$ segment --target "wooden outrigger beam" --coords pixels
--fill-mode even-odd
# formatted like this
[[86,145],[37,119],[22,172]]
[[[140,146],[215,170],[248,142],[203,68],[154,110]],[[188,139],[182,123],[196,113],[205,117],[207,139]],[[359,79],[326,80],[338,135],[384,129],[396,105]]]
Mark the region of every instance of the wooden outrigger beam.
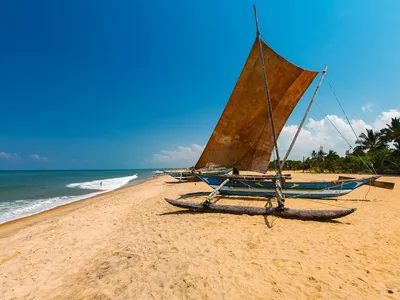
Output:
[[208,206],[210,204],[210,200],[214,197],[223,186],[231,180],[229,178],[225,180],[216,188],[208,195],[206,199],[203,203],[203,205]]
[[[214,177],[221,177],[230,179],[235,180],[248,180],[257,181],[268,180],[272,180],[276,179],[276,175],[217,175]],[[292,179],[291,174],[284,174],[283,173],[282,178],[290,180]]]
[[[373,180],[375,181],[371,181],[368,185],[380,188],[392,190],[394,189],[395,183],[383,181],[377,180]],[[345,176],[339,176],[339,180],[354,179],[356,179],[357,178]]]

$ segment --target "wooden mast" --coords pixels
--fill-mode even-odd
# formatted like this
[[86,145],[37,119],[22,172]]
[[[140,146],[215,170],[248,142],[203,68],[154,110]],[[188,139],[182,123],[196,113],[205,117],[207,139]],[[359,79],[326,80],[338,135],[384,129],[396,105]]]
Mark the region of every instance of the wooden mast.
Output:
[[261,41],[257,13],[256,6],[254,3],[254,10],[258,42],[260,51],[260,60],[263,73],[264,88],[265,90],[267,103],[268,113],[270,121],[271,131],[273,139],[275,152],[277,161],[277,172],[276,185],[277,199],[279,203],[279,207],[283,207],[284,197],[283,197],[281,181],[282,179],[282,172],[278,147],[275,126],[272,114],[272,106],[269,91],[263,55],[262,43]]

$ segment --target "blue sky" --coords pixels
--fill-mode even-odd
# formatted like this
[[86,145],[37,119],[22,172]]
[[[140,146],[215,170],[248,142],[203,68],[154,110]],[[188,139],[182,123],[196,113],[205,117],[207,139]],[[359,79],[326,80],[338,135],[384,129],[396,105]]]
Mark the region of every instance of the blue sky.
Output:
[[[0,3],[0,169],[137,168],[164,166],[168,163],[157,159],[156,153],[168,156],[172,152],[180,153],[178,146],[205,145],[227,101],[255,38],[255,30],[252,1],[75,1],[35,1],[7,0]],[[264,38],[276,51],[294,63],[308,69],[321,70],[325,64],[329,65],[327,77],[351,119],[362,121],[373,126],[384,112],[400,110],[398,84],[400,80],[400,1],[347,1],[256,1],[261,31]],[[328,114],[342,116],[327,83],[322,88],[317,100]],[[311,89],[289,119],[288,125],[298,124],[307,104]],[[316,122],[324,117],[314,107],[310,115]],[[169,164],[182,164],[178,160]]]

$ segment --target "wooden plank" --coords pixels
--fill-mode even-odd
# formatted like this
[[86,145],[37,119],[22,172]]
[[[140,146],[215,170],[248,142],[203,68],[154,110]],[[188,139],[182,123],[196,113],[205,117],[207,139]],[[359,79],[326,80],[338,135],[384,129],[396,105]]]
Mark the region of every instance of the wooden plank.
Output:
[[380,181],[377,180],[372,182],[371,181],[370,185],[376,187],[392,190],[394,189],[395,183],[390,182]]
[[[373,181],[368,185],[370,185],[375,187],[382,188],[392,190],[394,189],[395,183],[383,181],[377,180]],[[345,176],[339,176],[339,180],[355,179],[357,178]]]
[[[212,175],[212,173],[210,177],[214,177],[225,178],[240,180],[258,181],[265,180],[271,180],[276,178],[276,175],[228,175]],[[282,174],[282,176],[286,179],[292,179],[291,176],[291,174]],[[206,177],[208,175],[206,174],[200,174]]]

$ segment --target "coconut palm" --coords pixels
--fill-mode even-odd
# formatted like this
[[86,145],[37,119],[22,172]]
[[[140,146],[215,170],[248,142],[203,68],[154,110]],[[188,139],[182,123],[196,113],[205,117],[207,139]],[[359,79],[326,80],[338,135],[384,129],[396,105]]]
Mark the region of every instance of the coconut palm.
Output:
[[326,155],[327,154],[323,151],[323,147],[321,146],[317,153],[315,150],[311,154],[313,158],[313,164],[315,168],[319,170],[319,172],[324,172],[324,159]]
[[325,157],[325,165],[329,172],[335,172],[338,162],[340,158],[336,151],[332,150],[329,150],[328,154]]
[[400,157],[400,141],[396,141],[394,144],[394,154],[399,155]]
[[338,159],[339,157],[339,156],[336,151],[335,151],[331,149],[330,151],[329,149],[329,151],[325,158],[327,160],[331,160]]
[[400,171],[400,141],[396,141],[393,146],[394,146],[393,152],[392,153],[392,157],[391,159],[396,166],[399,173]]
[[311,154],[311,158],[314,158],[312,159],[317,158],[317,153],[314,149]]
[[322,145],[317,153],[317,158],[322,159],[324,159],[326,155],[326,154],[323,150],[323,149]]
[[357,147],[355,147],[354,152],[355,152],[359,153],[360,151],[367,152],[379,150],[388,148],[386,143],[382,138],[382,133],[378,132],[375,132],[371,129],[366,129],[367,133],[368,134],[362,133],[359,135],[359,139],[356,141]]
[[387,142],[400,142],[400,118],[396,117],[391,119],[391,123],[386,125],[386,128],[382,129],[381,131],[383,139]]

